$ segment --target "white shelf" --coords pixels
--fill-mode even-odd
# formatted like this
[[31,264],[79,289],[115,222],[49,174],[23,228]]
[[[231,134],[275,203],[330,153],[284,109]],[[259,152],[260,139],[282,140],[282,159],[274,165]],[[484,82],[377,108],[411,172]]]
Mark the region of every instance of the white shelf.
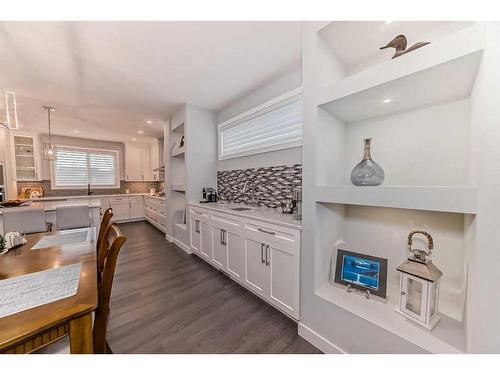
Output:
[[185,192],[185,185],[173,184],[171,186],[171,190],[179,192]]
[[188,230],[187,229],[187,228],[186,224],[181,223],[177,223],[173,225],[177,226],[176,227],[184,231]]
[[315,199],[318,202],[357,205],[409,209],[444,212],[470,214],[475,214],[477,209],[477,189],[473,187],[457,186],[390,186],[360,187],[348,185],[340,185],[336,186],[316,186]]
[[[409,110],[456,100],[470,96],[482,55],[483,43],[483,33],[480,26],[472,26],[428,45],[415,51],[340,80],[319,89],[318,98],[318,105],[341,120],[348,123],[360,121],[370,118],[389,115]],[[387,99],[391,99],[387,104],[383,101]]]
[[172,132],[178,133],[182,133],[183,135],[184,131],[184,122],[179,123],[176,127],[172,128]]
[[441,320],[431,332],[406,319],[395,311],[397,302],[397,296],[389,296],[388,301],[381,301],[374,299],[366,299],[363,295],[356,293],[346,293],[345,289],[327,283],[316,290],[315,294],[319,297],[344,309],[392,333],[432,353],[449,354],[460,354],[465,352],[465,330],[463,324],[456,320],[441,314]]
[[179,148],[177,148],[172,151],[171,156],[172,157],[174,158],[179,157],[184,157],[185,151],[185,146]]

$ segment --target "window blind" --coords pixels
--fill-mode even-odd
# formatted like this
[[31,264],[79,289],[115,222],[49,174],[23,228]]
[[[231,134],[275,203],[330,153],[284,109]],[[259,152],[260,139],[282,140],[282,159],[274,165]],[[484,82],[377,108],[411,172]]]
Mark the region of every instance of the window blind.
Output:
[[247,154],[251,154],[300,145],[302,140],[302,100],[297,98],[273,106],[271,109],[263,110],[256,114],[243,119],[233,124],[226,125],[219,129],[220,150],[219,155],[220,158],[225,158]]
[[57,146],[56,149],[56,159],[53,166],[54,182],[55,187],[80,188],[89,184],[96,186],[114,187],[118,185],[118,176],[117,153],[113,151],[97,150],[63,147]]

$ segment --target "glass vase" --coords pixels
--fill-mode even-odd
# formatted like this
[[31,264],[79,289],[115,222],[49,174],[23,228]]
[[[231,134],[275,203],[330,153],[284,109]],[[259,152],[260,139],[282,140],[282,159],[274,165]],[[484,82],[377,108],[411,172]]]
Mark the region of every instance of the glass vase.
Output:
[[366,138],[368,139],[364,139],[364,155],[362,161],[357,164],[353,169],[351,173],[351,179],[352,183],[356,186],[376,186],[381,185],[385,178],[385,174],[383,170],[377,163],[372,160],[371,155],[371,138]]

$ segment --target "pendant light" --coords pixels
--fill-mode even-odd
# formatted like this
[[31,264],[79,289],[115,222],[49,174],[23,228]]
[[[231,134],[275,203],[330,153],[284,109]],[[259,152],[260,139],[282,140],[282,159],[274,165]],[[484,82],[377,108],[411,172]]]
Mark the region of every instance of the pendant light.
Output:
[[0,125],[1,125],[8,129],[18,129],[17,106],[15,92],[2,90],[0,88]]
[[56,156],[55,147],[51,140],[51,114],[54,110],[54,108],[47,106],[43,106],[43,108],[47,111],[48,127],[48,143],[44,143],[43,146],[43,159],[46,160],[52,161],[56,160]]

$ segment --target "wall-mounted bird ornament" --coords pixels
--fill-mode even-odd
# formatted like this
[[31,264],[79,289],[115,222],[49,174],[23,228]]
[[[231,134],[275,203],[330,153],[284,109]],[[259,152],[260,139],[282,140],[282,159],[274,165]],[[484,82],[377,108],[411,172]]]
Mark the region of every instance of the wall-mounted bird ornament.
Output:
[[385,46],[384,47],[380,47],[380,50],[392,47],[396,49],[394,56],[391,58],[393,59],[407,53],[415,50],[428,44],[430,44],[430,42],[419,42],[410,47],[411,48],[406,49],[407,43],[407,38],[403,35],[401,34],[397,36]]

